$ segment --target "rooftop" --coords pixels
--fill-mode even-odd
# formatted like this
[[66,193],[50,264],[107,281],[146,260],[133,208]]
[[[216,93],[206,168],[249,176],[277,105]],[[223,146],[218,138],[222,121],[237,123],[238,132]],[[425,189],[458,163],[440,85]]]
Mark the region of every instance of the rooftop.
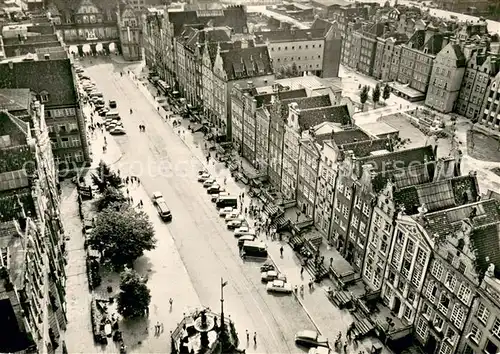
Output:
[[[7,267],[10,277],[12,283],[17,286],[21,285],[23,281],[23,276],[26,265],[25,256],[25,248],[24,242],[25,242],[18,224],[16,221],[0,222],[0,252],[1,256],[0,262],[0,266]],[[9,257],[6,257],[8,253]]]
[[347,105],[338,105],[336,106],[331,106],[307,109],[301,109],[299,113],[299,125],[302,131],[306,130],[319,124],[326,121],[337,123],[341,125],[345,125],[350,123],[351,119],[349,111]]
[[0,89],[0,110],[6,110],[10,112],[14,111],[29,110],[31,101],[31,96],[30,91],[27,87],[26,89]]
[[221,51],[220,54],[223,62],[224,70],[227,76],[227,80],[237,80],[267,75],[271,75],[273,72],[272,66],[267,47],[249,47],[247,48],[235,48],[225,51]]
[[399,131],[387,123],[380,121],[372,123],[359,124],[360,129],[369,134],[376,137],[379,137],[397,133]]
[[312,3],[315,4],[315,3],[325,7],[332,6],[349,6],[352,4],[348,2],[343,0],[313,0]]
[[324,29],[320,28],[321,29],[293,29],[285,30],[263,31],[254,33],[256,37],[256,42],[260,43],[273,42],[287,42],[302,41],[324,39]]

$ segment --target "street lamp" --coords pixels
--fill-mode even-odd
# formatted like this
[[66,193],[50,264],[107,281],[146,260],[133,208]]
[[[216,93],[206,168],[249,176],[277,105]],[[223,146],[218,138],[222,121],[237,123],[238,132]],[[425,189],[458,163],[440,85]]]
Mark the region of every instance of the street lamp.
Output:
[[221,279],[220,286],[221,296],[220,300],[221,304],[221,336],[223,341],[225,341],[226,337],[225,336],[225,326],[224,309],[223,304],[224,306],[224,288],[227,284],[228,282],[223,280],[222,276]]

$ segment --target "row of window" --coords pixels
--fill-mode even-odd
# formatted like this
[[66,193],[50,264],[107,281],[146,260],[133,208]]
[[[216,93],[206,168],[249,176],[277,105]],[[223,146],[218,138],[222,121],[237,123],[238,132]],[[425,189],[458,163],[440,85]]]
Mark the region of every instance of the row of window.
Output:
[[[283,50],[281,46],[276,47],[272,46],[270,48],[271,51],[275,51],[275,48],[278,52],[279,51]],[[297,50],[294,44],[293,46],[290,46],[290,50]],[[307,43],[305,46],[304,44],[304,49],[309,49],[309,45]],[[289,50],[288,48],[289,48],[288,46],[284,46],[283,49],[285,51]],[[302,45],[298,45],[297,48],[299,50],[301,50],[303,46]],[[312,43],[311,48],[316,48],[316,45]],[[322,48],[322,44],[318,44],[317,46],[318,48]]]

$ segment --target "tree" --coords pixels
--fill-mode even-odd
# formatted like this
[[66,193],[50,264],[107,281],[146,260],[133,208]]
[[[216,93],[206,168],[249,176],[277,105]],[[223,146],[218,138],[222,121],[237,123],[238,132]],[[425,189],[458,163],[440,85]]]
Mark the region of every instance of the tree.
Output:
[[156,240],[154,236],[154,229],[147,215],[141,211],[138,212],[127,204],[122,204],[121,208],[107,208],[98,213],[95,225],[90,235],[89,243],[92,247],[100,252],[104,260],[109,260],[116,268],[120,268],[126,265],[130,265],[139,257],[143,255],[144,251],[155,249]]
[[276,74],[278,79],[283,79],[287,77],[287,68],[283,67],[285,66],[280,66],[282,67],[279,67]]
[[151,298],[150,291],[147,286],[145,280],[141,277],[133,269],[127,269],[120,274],[121,279],[120,288],[120,292],[118,296],[117,309],[119,314],[126,318],[134,318],[143,316],[147,313]]
[[290,68],[290,76],[292,77],[296,77],[300,76],[300,72],[299,71],[296,63],[295,62],[293,63],[292,64]]
[[386,84],[383,89],[382,96],[382,97],[384,100],[384,101],[388,99],[389,98],[391,93],[391,89],[389,85]]
[[376,104],[379,102],[381,93],[380,87],[381,86],[377,83],[375,87],[372,92],[372,99],[375,109]]
[[360,101],[362,105],[362,112],[364,109],[364,105],[368,99],[369,89],[369,87],[367,86],[363,86],[360,92]]
[[122,184],[121,178],[113,171],[111,169],[105,162],[101,160],[96,170],[96,173],[91,175],[94,185],[96,185],[100,193],[103,193],[108,187],[112,187],[118,189]]
[[120,190],[113,187],[108,187],[110,188],[106,188],[101,196],[96,202],[96,207],[99,212],[103,210],[112,206],[115,206],[120,209],[122,205],[126,202],[126,198]]

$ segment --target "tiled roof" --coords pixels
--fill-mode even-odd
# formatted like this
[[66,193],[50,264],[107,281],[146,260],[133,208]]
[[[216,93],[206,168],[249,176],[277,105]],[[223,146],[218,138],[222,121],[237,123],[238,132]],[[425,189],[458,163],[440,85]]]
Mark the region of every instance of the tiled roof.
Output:
[[338,106],[333,106],[316,108],[300,110],[299,117],[299,125],[302,131],[306,130],[319,124],[326,121],[334,122],[343,125],[349,124],[351,121],[351,119],[347,105],[336,105]]
[[437,54],[442,50],[444,42],[444,39],[446,35],[442,33],[437,33],[432,36],[429,39],[424,46],[424,50],[426,47],[428,55],[429,54],[435,55]]
[[498,222],[500,219],[500,202],[493,199],[478,202],[427,214],[425,215],[422,222],[424,227],[430,236],[433,237],[437,235],[443,236],[454,235],[462,228],[462,221],[468,219],[473,228],[476,228]]
[[408,46],[415,49],[420,50],[422,50],[425,43],[425,30],[418,30],[414,32],[414,33],[407,43]]
[[210,25],[214,27],[227,26],[233,29],[235,33],[244,33],[247,28],[247,17],[245,9],[243,6],[231,6],[217,12],[211,11],[215,14],[212,16],[203,16],[201,11],[172,11],[168,12],[168,19],[174,26],[174,37],[180,35],[184,26],[193,25]]
[[466,58],[460,46],[456,44],[453,44],[452,46],[451,44],[451,48],[454,52],[456,57],[456,63],[457,67],[461,67],[465,66],[466,62]]
[[21,42],[17,37],[9,38],[3,38],[4,47],[5,46],[11,46],[28,45],[38,43],[36,44],[43,43],[51,43],[55,42],[58,43],[58,39],[56,34],[48,34],[50,35],[45,35],[29,36],[25,38],[23,36]]
[[491,263],[495,265],[496,276],[498,276],[500,265],[500,221],[496,221],[489,224],[474,228],[470,236],[471,245],[475,252],[478,270],[483,273],[486,271]]
[[298,89],[296,90],[292,90],[280,91],[276,93],[267,93],[258,95],[258,94],[254,96],[254,98],[257,102],[257,107],[259,107],[270,104],[272,96],[277,94],[280,100],[284,100],[298,98],[302,98],[307,97],[307,93],[305,89]]
[[[79,8],[82,1],[80,0],[52,0],[52,3],[56,6],[58,10],[63,12],[66,11],[74,12]],[[110,9],[116,9],[116,2],[112,1],[104,0],[92,0],[92,3],[103,11]]]
[[322,39],[324,36],[324,29],[294,29],[292,30],[284,30],[266,31],[256,32],[254,33],[258,39],[262,37],[262,43],[267,41],[272,42],[282,42],[297,41],[315,39]]
[[478,196],[477,182],[476,177],[468,175],[419,185],[414,185],[395,190],[393,196],[395,204],[404,207],[405,214],[410,215],[414,215],[418,213],[418,208],[425,204],[427,211],[432,212],[446,209],[476,201]]
[[224,70],[228,80],[236,80],[273,74],[272,66],[267,47],[254,47],[250,48],[234,48],[227,51],[222,51],[220,54],[223,61]]
[[429,145],[426,146],[402,150],[382,155],[368,156],[363,158],[357,159],[357,164],[362,165],[369,164],[373,166],[373,172],[379,172],[395,170],[407,168],[410,165],[422,164],[426,162],[435,160],[435,156],[433,147]]
[[31,95],[29,89],[0,89],[0,110],[6,110],[10,112],[15,111],[24,110],[28,110],[30,105],[31,99]]
[[311,30],[318,30],[320,29],[326,32],[329,30],[332,25],[332,23],[319,17],[314,20],[310,27]]
[[49,94],[48,100],[45,104],[46,106],[63,105],[71,105],[77,103],[77,97],[73,79],[73,75],[69,59],[53,60],[27,61],[0,64],[0,88],[28,88],[38,94],[45,91]]

